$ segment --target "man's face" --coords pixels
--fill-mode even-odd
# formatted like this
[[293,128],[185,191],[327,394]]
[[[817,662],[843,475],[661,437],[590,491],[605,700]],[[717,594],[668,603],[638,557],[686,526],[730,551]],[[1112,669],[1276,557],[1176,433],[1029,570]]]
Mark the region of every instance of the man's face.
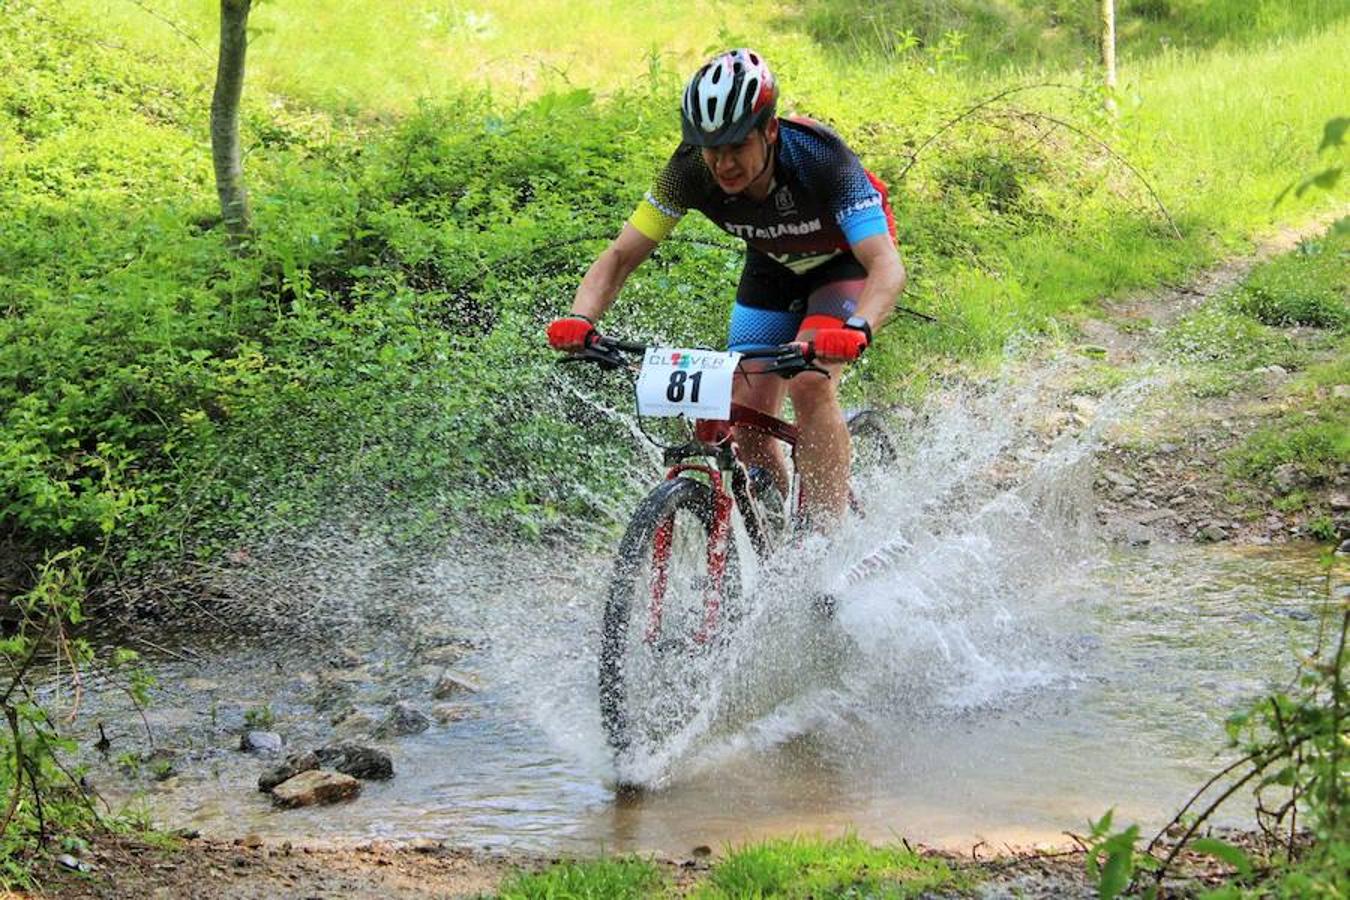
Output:
[[721,190],[729,194],[737,194],[747,190],[756,181],[763,180],[767,183],[769,176],[766,166],[772,144],[777,132],[777,120],[770,120],[764,129],[756,129],[740,144],[701,148],[702,156]]

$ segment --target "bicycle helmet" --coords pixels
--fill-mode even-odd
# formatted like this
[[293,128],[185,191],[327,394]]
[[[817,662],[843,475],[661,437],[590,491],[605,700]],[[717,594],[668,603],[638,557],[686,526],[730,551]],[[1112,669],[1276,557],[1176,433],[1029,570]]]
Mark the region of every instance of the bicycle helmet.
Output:
[[682,129],[684,141],[695,146],[708,147],[739,143],[774,116],[778,92],[775,80],[763,58],[750,49],[735,49],[717,56],[700,68],[686,85],[682,105]]

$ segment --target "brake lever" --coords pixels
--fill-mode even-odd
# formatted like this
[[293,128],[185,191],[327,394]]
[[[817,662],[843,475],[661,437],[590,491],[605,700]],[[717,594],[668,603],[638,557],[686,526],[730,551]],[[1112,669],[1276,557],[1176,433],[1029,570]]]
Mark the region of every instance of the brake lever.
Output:
[[586,362],[592,362],[598,364],[603,370],[610,371],[625,368],[628,363],[617,350],[603,350],[588,346],[586,349],[572,353],[559,360],[560,364]]
[[774,357],[771,363],[760,371],[764,374],[776,374],[786,379],[805,372],[815,372],[829,376],[828,371],[814,363],[813,358],[809,360],[799,345],[793,345],[792,349],[786,350],[778,357]]

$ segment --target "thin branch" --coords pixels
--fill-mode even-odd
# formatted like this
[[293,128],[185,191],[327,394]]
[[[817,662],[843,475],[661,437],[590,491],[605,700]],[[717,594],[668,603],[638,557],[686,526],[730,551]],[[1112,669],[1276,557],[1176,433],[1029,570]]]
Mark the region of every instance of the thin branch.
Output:
[[[1219,806],[1225,802],[1242,787],[1265,770],[1273,762],[1284,754],[1272,754],[1264,759],[1258,760],[1250,772],[1230,786],[1201,813],[1197,817],[1195,821],[1175,844],[1155,875],[1155,882],[1160,884],[1168,868],[1188,842]],[[1293,746],[1301,745],[1306,738],[1300,738]]]
[[1237,760],[1214,775],[1192,795],[1170,821],[1166,823],[1144,849],[1144,853],[1150,853],[1171,828],[1179,824],[1182,818],[1186,813],[1205,793],[1209,788],[1236,769],[1244,765],[1254,762],[1261,755],[1259,751],[1249,754]]
[[[1343,685],[1343,667],[1347,638],[1347,633],[1350,629],[1350,605],[1343,615],[1338,647],[1333,662],[1333,684],[1332,688],[1333,720],[1329,774],[1331,780],[1328,786],[1326,807],[1329,828],[1334,833],[1338,824],[1341,787],[1341,775],[1340,760],[1342,743],[1343,699],[1345,695]],[[1328,591],[1331,591],[1331,578],[1328,572]]]
[[127,0],[147,14],[163,23],[176,33],[191,43],[200,51],[209,55],[207,48],[200,43],[197,38],[175,22],[163,14],[149,7],[139,0]]
[[1182,235],[1173,218],[1150,181],[1125,157],[1105,141],[1097,136],[1066,121],[1044,113],[1024,110],[1009,114],[1023,117],[1040,119],[1051,122],[1072,132],[1095,144],[1105,151],[1110,157],[1125,166],[1145,187],[1169,225],[1176,239],[1181,240]]
[[66,721],[71,724],[76,720],[80,707],[83,694],[83,683],[79,667],[76,661],[64,628],[58,628],[57,633],[58,644],[71,666],[71,679],[74,685],[74,696],[71,711]]
[[16,814],[20,801],[23,780],[22,776],[24,759],[16,709],[8,705],[4,705],[4,713],[9,725],[13,742],[15,758],[15,781],[13,787],[13,794],[4,821],[0,825],[0,836],[4,835]]
[[980,110],[1014,94],[1036,89],[1051,88],[1077,91],[1081,91],[1081,87],[1059,83],[1046,82],[1016,87],[1005,90],[980,101],[945,123],[936,131],[921,143],[910,155],[910,161],[900,172],[896,179],[898,181],[903,179],[911,168],[916,164],[921,153],[940,136],[964,120]]
[[1090,851],[1089,846],[1085,840],[1077,834],[1067,831],[1063,831],[1062,833],[1069,837],[1079,847],[1080,851],[1085,853]]
[[[45,845],[47,838],[46,817],[42,797],[43,792],[38,778],[36,760],[30,759],[25,760],[25,766],[29,779],[30,786],[35,800],[35,808],[38,820],[38,836],[40,844]],[[22,783],[22,772],[17,781]],[[46,751],[50,754],[50,750]]]
[[[1290,826],[1288,848],[1288,855],[1291,860],[1294,854],[1297,831],[1297,802],[1300,796],[1300,792],[1297,780],[1291,787],[1291,796],[1286,807],[1290,812]],[[1297,752],[1296,761],[1296,768],[1301,770],[1304,763],[1303,747],[1300,747]]]

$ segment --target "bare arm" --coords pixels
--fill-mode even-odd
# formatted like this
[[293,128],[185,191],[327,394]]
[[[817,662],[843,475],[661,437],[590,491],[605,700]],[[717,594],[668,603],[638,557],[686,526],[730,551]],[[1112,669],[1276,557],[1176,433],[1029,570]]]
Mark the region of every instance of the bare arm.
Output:
[[621,232],[591,265],[578,287],[571,310],[573,314],[583,315],[596,322],[606,312],[631,273],[650,256],[657,244],[638,231],[630,224],[625,223]]
[[868,272],[855,314],[867,319],[874,333],[888,319],[907,281],[907,273],[894,242],[889,234],[878,234],[866,238],[852,246],[852,251]]

